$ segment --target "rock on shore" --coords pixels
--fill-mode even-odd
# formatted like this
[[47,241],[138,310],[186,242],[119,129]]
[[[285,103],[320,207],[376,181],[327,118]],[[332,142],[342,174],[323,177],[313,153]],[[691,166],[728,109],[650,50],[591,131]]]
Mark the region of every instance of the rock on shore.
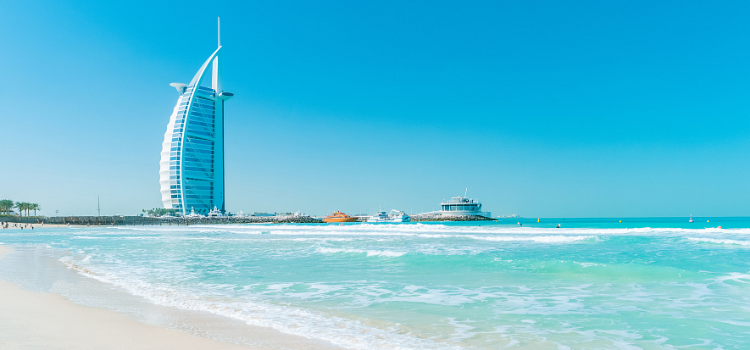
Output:
[[455,215],[433,214],[430,213],[426,214],[416,214],[411,216],[411,221],[416,222],[439,221],[494,221],[495,219],[490,218],[478,215]]
[[322,220],[307,216],[289,215],[287,216],[252,216],[236,217],[238,216],[211,218],[206,217],[200,218],[189,218],[185,217],[173,219],[165,219],[168,220],[173,220],[183,222],[187,221],[191,224],[205,224],[228,223],[322,223]]

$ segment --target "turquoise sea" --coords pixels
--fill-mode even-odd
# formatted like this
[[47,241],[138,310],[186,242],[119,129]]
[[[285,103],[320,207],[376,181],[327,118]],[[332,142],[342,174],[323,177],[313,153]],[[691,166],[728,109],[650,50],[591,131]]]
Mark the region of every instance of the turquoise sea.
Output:
[[[71,228],[37,228],[33,230],[0,230],[1,244],[53,259],[59,265],[154,304],[201,311],[353,349],[493,349],[504,348],[557,349],[750,349],[750,218],[699,218],[689,224],[687,218],[540,219],[503,219],[497,222],[477,223],[146,226]],[[0,260],[0,278],[18,279],[33,278],[20,267]]]

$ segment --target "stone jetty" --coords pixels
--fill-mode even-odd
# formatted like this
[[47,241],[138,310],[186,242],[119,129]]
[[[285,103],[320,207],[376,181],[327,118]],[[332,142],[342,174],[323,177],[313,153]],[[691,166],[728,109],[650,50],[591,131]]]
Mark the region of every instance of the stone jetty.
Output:
[[56,217],[3,217],[1,221],[38,224],[42,223],[53,224],[65,224],[89,226],[128,226],[151,225],[195,225],[218,224],[266,223],[322,223],[323,220],[304,215],[286,215],[284,216],[244,216],[206,217],[191,217],[187,216],[170,218],[139,216],[78,216]]
[[[187,216],[167,218],[140,216],[79,216],[57,217],[4,217],[1,221],[29,223],[67,224],[89,226],[129,226],[152,225],[200,225],[223,224],[250,224],[255,223],[259,224],[304,223],[323,223],[322,219],[312,217],[304,215],[280,215],[276,216],[235,216],[213,217],[191,217]],[[495,219],[477,215],[447,215],[432,213],[410,215],[412,222],[457,221],[494,221]],[[359,221],[366,221],[366,217],[358,217]]]
[[495,221],[495,219],[490,218],[478,215],[449,215],[430,213],[426,213],[422,214],[416,214],[411,216],[411,221],[414,222],[444,221]]

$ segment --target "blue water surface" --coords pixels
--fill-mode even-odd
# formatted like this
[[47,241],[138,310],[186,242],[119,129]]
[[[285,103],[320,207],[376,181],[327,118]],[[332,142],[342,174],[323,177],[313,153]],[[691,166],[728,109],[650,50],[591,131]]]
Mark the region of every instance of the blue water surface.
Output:
[[750,218],[695,218],[692,224],[685,218],[629,218],[583,219],[559,218],[503,219],[496,222],[407,224],[139,226],[71,228],[42,228],[0,231],[0,242],[12,246],[46,246],[63,253],[59,262],[84,275],[109,283],[156,304],[207,311],[354,349],[528,348],[539,349],[750,349]]

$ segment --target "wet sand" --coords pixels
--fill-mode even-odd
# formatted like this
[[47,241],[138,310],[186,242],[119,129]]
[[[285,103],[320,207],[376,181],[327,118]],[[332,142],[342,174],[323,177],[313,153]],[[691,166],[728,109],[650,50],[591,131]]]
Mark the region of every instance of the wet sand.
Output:
[[[303,338],[270,331],[263,327],[256,327],[228,322],[224,323],[213,321],[215,327],[241,329],[250,338],[261,344],[271,344],[268,346],[257,346],[229,343],[189,334],[182,331],[149,324],[140,321],[133,316],[103,308],[93,307],[77,304],[58,294],[52,293],[41,293],[24,290],[17,284],[0,280],[0,349],[281,349],[329,349],[333,347]],[[0,264],[3,264],[3,255],[7,257],[11,249],[6,246],[0,246]]]

